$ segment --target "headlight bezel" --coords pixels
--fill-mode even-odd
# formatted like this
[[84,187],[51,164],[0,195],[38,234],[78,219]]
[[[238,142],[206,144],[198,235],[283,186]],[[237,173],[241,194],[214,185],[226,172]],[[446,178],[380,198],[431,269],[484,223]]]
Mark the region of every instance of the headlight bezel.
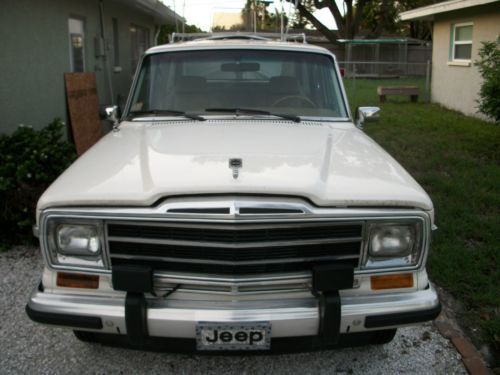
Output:
[[[109,260],[105,238],[104,221],[96,218],[88,218],[70,217],[63,215],[50,215],[42,218],[43,237],[41,243],[42,252],[49,268],[56,270],[71,270],[89,273],[110,273]],[[58,230],[63,226],[86,226],[95,227],[99,243],[99,251],[93,254],[73,253],[65,251],[61,251],[58,244]]]
[[[359,270],[364,273],[389,272],[404,270],[415,270],[421,268],[425,261],[428,249],[428,220],[420,216],[412,218],[385,218],[367,221],[365,225],[365,232],[363,238],[363,244],[362,255],[359,267]],[[400,256],[375,256],[371,254],[372,238],[374,231],[379,228],[390,227],[409,227],[414,228],[415,236],[412,249],[411,248],[409,254]]]

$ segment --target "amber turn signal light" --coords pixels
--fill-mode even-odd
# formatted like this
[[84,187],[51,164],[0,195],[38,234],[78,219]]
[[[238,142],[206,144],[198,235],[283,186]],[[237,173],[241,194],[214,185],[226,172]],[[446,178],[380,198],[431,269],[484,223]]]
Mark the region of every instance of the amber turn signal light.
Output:
[[99,285],[99,276],[95,275],[85,275],[79,274],[65,273],[57,272],[57,278],[56,285],[60,287],[78,288],[93,289],[98,289]]
[[378,276],[371,276],[371,289],[374,290],[390,289],[399,288],[409,288],[413,287],[413,274],[409,273],[403,274],[384,275]]

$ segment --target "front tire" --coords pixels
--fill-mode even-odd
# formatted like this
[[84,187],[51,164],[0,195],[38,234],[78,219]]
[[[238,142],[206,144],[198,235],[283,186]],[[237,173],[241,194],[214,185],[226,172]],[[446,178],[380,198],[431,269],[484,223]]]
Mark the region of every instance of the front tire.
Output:
[[397,330],[398,329],[388,329],[386,330],[382,330],[373,332],[373,335],[371,339],[370,343],[376,345],[381,345],[386,344],[392,341],[396,334]]
[[80,341],[90,343],[94,343],[98,341],[95,333],[91,332],[84,331],[80,331],[74,330],[73,332],[76,338]]

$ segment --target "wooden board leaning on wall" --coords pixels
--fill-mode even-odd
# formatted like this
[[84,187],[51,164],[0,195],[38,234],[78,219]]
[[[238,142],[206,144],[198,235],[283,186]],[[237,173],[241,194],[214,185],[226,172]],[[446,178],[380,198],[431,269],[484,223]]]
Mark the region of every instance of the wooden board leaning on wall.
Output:
[[78,155],[82,154],[99,140],[103,135],[101,122],[99,116],[99,103],[98,99],[95,73],[64,73],[68,109],[73,137]]

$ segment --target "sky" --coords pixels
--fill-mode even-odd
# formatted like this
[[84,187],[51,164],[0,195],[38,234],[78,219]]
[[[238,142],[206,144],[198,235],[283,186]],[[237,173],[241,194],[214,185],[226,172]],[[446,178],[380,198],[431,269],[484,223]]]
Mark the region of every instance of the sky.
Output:
[[[212,24],[213,13],[220,12],[240,12],[247,0],[160,0],[177,13],[186,18],[188,24],[193,24],[208,32]],[[314,13],[315,15],[323,24],[330,28],[336,29],[335,22],[331,14],[328,9],[323,9]],[[281,0],[274,0],[274,4],[269,5],[269,11],[274,12],[275,7],[281,8]],[[286,12],[294,13],[294,7],[289,3],[283,1],[283,5]],[[340,0],[335,0],[339,3],[343,2]]]

